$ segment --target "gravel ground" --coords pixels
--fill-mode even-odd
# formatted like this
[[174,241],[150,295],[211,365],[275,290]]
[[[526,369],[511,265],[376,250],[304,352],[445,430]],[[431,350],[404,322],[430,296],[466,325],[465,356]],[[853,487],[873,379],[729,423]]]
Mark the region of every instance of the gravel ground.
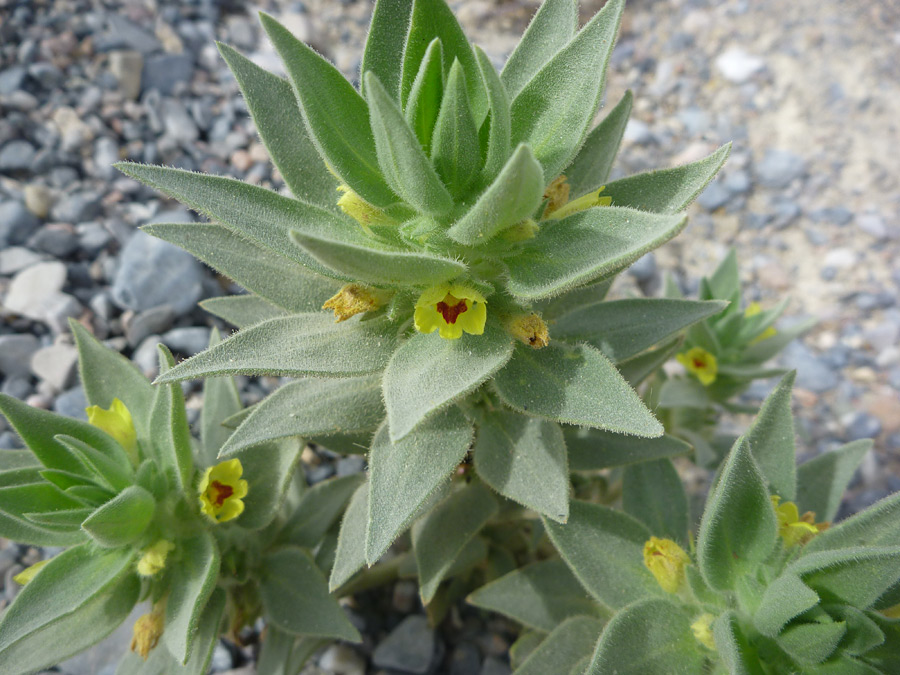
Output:
[[[794,299],[784,322],[815,315],[820,324],[786,352],[782,364],[800,369],[795,400],[805,457],[857,438],[878,437],[854,484],[845,511],[855,511],[900,487],[900,264],[900,127],[900,11],[892,0],[864,3],[814,0],[630,0],[608,79],[608,102],[632,88],[636,101],[616,175],[693,161],[731,139],[735,148],[720,177],[691,208],[691,224],[684,235],[631,268],[616,290],[655,293],[669,271],[689,290],[733,245],[740,248],[746,295],[768,307],[788,294]],[[186,254],[135,231],[143,223],[192,219],[187,210],[120,176],[109,165],[120,158],[182,166],[280,187],[213,40],[225,40],[274,71],[281,65],[260,36],[252,10],[237,0],[172,0],[0,2],[0,390],[38,406],[81,417],[85,406],[66,320],[74,316],[152,375],[159,340],[184,357],[203,349],[212,323],[195,301],[235,290]],[[514,636],[514,626],[463,608],[434,633],[422,623],[414,588],[403,582],[387,592],[363,596],[357,609],[367,639],[361,649],[338,645],[322,653],[307,673],[509,673],[504,651]],[[261,3],[355,79],[371,6],[359,0]],[[538,4],[530,1],[479,2],[453,3],[467,32],[501,65]],[[72,675],[109,672],[131,630],[61,668]],[[54,554],[0,542],[0,583],[40,557]],[[214,669],[244,673],[253,653],[217,648]],[[341,462],[325,457],[309,471],[311,481],[362,468],[357,460]],[[274,382],[246,380],[242,388],[248,403],[261,398]],[[0,449],[17,446],[16,437],[0,422]],[[415,645],[421,658],[389,671]],[[4,583],[0,605],[14,597],[16,584]],[[585,19],[603,3],[592,0],[582,6]],[[751,395],[761,399],[772,382],[753,387]],[[190,389],[189,405],[198,411],[197,391]]]

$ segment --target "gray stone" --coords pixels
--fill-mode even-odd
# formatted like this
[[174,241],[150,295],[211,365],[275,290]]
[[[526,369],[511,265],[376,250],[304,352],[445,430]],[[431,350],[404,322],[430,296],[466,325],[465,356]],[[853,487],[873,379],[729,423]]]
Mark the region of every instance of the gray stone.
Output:
[[52,89],[60,85],[64,79],[64,74],[61,69],[48,62],[39,62],[31,64],[28,68],[28,75],[42,87],[45,89]]
[[23,447],[23,444],[16,434],[11,431],[6,431],[1,433],[0,434],[0,450],[13,449],[19,449]]
[[640,258],[627,270],[628,274],[634,278],[639,282],[646,282],[654,279],[657,273],[657,264],[653,252],[646,254]]
[[307,480],[310,485],[313,485],[323,481],[331,477],[335,474],[335,468],[332,464],[324,463],[318,466],[310,468],[306,471],[307,476]]
[[712,212],[725,206],[732,197],[732,193],[723,185],[721,181],[715,180],[708,185],[698,198],[697,201],[705,210]]
[[55,391],[63,391],[71,385],[77,372],[77,351],[74,346],[63,343],[58,343],[35,351],[31,359],[31,370],[34,375],[45,382]]
[[9,334],[0,336],[0,372],[9,377],[24,377],[30,373],[29,363],[32,356],[40,346],[37,338],[30,334]]
[[768,149],[762,160],[756,167],[757,180],[765,187],[774,188],[786,187],[794,180],[804,175],[806,168],[806,162],[802,157],[787,151],[775,149]]
[[120,256],[120,265],[113,284],[112,297],[120,307],[140,312],[164,304],[171,304],[177,316],[185,314],[192,310],[202,294],[203,270],[200,264],[188,253],[168,243],[150,236],[143,232],[136,232],[127,243]]
[[9,95],[20,89],[24,82],[26,75],[26,70],[23,66],[15,65],[0,71],[0,95]]
[[23,193],[25,206],[31,213],[40,218],[46,218],[53,204],[53,195],[49,188],[44,185],[36,183],[32,183],[25,186]]
[[141,84],[142,91],[157,90],[164,95],[171,95],[179,84],[189,82],[193,74],[194,65],[192,57],[188,54],[160,54],[151,56],[144,61]]
[[122,16],[111,13],[107,15],[108,26],[106,31],[95,37],[95,49],[99,52],[111,52],[115,50],[135,50],[144,55],[163,50],[162,43],[151,33],[147,31],[139,25]]
[[83,420],[87,422],[87,415],[84,409],[88,407],[88,402],[82,387],[78,385],[60,394],[56,399],[54,403],[54,410],[58,413],[64,416]]
[[1,393],[11,396],[20,400],[24,400],[33,393],[34,389],[30,381],[30,369],[28,376],[12,376],[6,377],[0,390]]
[[37,229],[40,225],[40,220],[21,203],[17,201],[7,201],[0,204],[0,249],[24,243]]
[[132,347],[137,347],[148,335],[161,333],[171,327],[175,317],[175,313],[171,306],[166,303],[134,315],[125,325],[125,333],[128,343]]
[[825,360],[816,356],[802,343],[796,341],[789,344],[779,357],[779,361],[787,367],[798,370],[796,382],[798,388],[806,389],[815,393],[824,393],[836,387],[840,381],[838,375],[828,364]]
[[882,428],[881,422],[875,417],[863,412],[857,412],[847,426],[847,437],[849,441],[864,439],[874,438],[880,435]]
[[211,672],[221,672],[231,670],[234,664],[233,657],[229,649],[224,646],[221,642],[217,642],[211,658],[210,667]]
[[791,200],[779,200],[775,205],[774,216],[771,222],[775,228],[780,230],[786,228],[794,222],[801,214],[801,207],[795,202]]
[[50,296],[42,305],[43,316],[42,321],[48,325],[55,334],[69,332],[68,318],[78,318],[83,311],[83,307],[75,297],[65,293],[57,293]]
[[78,237],[72,227],[63,225],[48,224],[37,231],[30,239],[28,244],[31,249],[49,254],[58,258],[65,258],[77,250],[79,246]]
[[33,145],[25,140],[17,139],[6,143],[0,150],[0,172],[11,173],[30,171],[35,157],[36,151]]
[[809,214],[811,219],[817,222],[828,222],[840,226],[845,226],[853,220],[853,212],[844,207],[827,207],[827,208],[815,210]]
[[210,329],[206,327],[186,327],[182,328],[175,328],[167,332],[162,335],[162,341],[174,352],[187,356],[193,355],[205,349],[209,345]]
[[747,171],[739,170],[729,173],[722,181],[723,185],[733,194],[745,194],[750,191],[752,185],[750,176]]
[[133,351],[132,360],[137,366],[147,377],[154,378],[158,373],[158,354],[157,345],[161,343],[161,337],[158,335],[150,335]]
[[339,476],[345,476],[363,472],[366,466],[366,462],[364,456],[354,455],[351,455],[341,458],[337,461],[336,474]]
[[128,100],[135,100],[140,95],[143,66],[143,56],[139,51],[129,50],[116,50],[109,53],[109,69],[118,82],[119,89]]
[[92,258],[101,251],[106,248],[113,238],[112,234],[108,230],[98,223],[83,223],[78,225],[76,229],[78,238],[78,247]]
[[106,181],[110,181],[117,177],[118,173],[113,164],[119,160],[119,145],[113,138],[103,136],[95,140],[93,161],[94,165],[92,174],[96,177]]
[[480,671],[480,675],[511,675],[511,670],[509,666],[493,656],[487,656]]
[[183,146],[188,146],[195,142],[199,136],[198,127],[184,105],[175,99],[165,99],[162,104],[162,118],[166,133],[171,138]]
[[886,239],[889,237],[889,232],[883,218],[877,214],[869,213],[857,216],[856,220],[856,224],[859,229],[865,233],[879,240]]
[[45,315],[45,304],[56,294],[60,293],[66,281],[67,271],[64,264],[57,262],[46,262],[33,265],[16,274],[9,286],[3,305],[9,310],[35,320],[42,321]]
[[366,669],[366,664],[364,659],[348,645],[338,643],[328,647],[318,660],[318,667],[330,674],[337,675],[365,675]]
[[406,618],[376,647],[372,656],[372,663],[379,668],[392,669],[417,675],[423,675],[428,672],[435,654],[436,640],[433,630],[429,628],[425,616],[414,615]]
[[741,84],[748,81],[755,75],[765,69],[765,61],[761,58],[751,54],[739,47],[732,46],[715,59],[715,65],[724,78],[736,84]]
[[451,655],[449,667],[449,675],[471,675],[478,672],[481,666],[481,659],[478,649],[474,644],[468,643],[462,643],[453,650]]
[[652,143],[655,139],[654,135],[647,124],[635,118],[630,118],[627,123],[623,138],[627,141],[639,145],[646,145]]
[[65,197],[56,203],[51,210],[51,218],[55,221],[75,224],[91,220],[100,214],[102,205],[101,200],[101,195],[94,193],[82,192]]

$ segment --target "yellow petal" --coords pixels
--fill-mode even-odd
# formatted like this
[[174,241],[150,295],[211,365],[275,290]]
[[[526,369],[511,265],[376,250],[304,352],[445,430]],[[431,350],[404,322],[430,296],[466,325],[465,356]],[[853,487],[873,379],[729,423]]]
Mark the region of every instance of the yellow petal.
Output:
[[414,321],[416,330],[422,333],[428,334],[439,328],[444,323],[439,313],[432,304],[427,306],[416,306],[414,314]]
[[482,301],[470,305],[468,310],[457,317],[456,325],[466,332],[473,335],[483,335],[486,319],[486,304]]
[[684,568],[690,563],[690,557],[674,540],[652,537],[645,543],[643,551],[645,565],[651,572],[663,589],[669,593],[676,593],[684,582],[685,576]]
[[40,561],[28,567],[21,572],[13,576],[13,580],[17,583],[23,586],[32,580],[37,573],[50,561],[45,559],[44,561]]
[[439,334],[441,338],[448,339],[457,339],[461,338],[463,331],[462,325],[460,323],[458,319],[457,322],[453,324],[442,322],[439,328]]

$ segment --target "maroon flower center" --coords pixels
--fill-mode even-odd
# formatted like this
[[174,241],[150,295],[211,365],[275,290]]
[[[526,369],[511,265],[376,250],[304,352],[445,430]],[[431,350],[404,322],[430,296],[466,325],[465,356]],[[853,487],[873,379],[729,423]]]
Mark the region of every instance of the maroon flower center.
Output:
[[459,315],[467,311],[468,309],[465,299],[458,299],[448,293],[443,300],[437,303],[436,308],[438,312],[442,315],[446,323],[451,324],[455,324]]
[[218,481],[212,481],[211,486],[211,490],[214,496],[212,500],[216,507],[222,507],[226,499],[232,496],[234,491],[232,486],[223,484]]
[[698,358],[694,358],[693,360],[693,364],[696,369],[702,369],[706,367],[706,363],[702,360]]

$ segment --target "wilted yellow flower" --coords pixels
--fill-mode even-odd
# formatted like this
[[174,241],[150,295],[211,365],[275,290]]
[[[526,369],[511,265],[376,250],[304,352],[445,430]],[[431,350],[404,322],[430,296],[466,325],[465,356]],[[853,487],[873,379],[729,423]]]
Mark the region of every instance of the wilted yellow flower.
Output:
[[416,303],[414,317],[415,327],[421,333],[431,333],[437,329],[441,338],[458,340],[464,332],[475,335],[483,335],[486,318],[486,302],[484,297],[475,289],[459,284],[448,284],[444,283],[424,291]]
[[549,334],[547,325],[536,312],[526,315],[521,315],[514,318],[507,322],[507,328],[512,335],[520,341],[536,349],[544,347],[549,344]]
[[[752,340],[749,344],[752,345],[774,336],[778,333],[774,326],[768,326],[762,333]],[[745,310],[744,315],[747,318],[755,316],[761,313],[762,309],[760,304],[754,301],[749,304]]]
[[333,309],[335,317],[335,322],[342,322],[357,314],[377,309],[382,303],[379,293],[374,289],[358,284],[351,283],[344,286],[323,304],[322,309]]
[[788,501],[783,503],[778,495],[772,495],[771,500],[778,520],[779,532],[786,546],[793,546],[800,543],[804,543],[830,526],[826,523],[814,524],[814,513],[807,511],[801,519],[796,503]]
[[702,644],[711,650],[715,650],[715,644],[712,631],[712,624],[716,617],[709,613],[702,613],[691,625],[691,629],[696,639]]
[[652,537],[645,543],[643,551],[645,564],[665,591],[669,593],[675,593],[679,590],[685,579],[685,568],[690,562],[689,556],[676,542],[668,539]]
[[153,576],[163,569],[165,566],[167,556],[175,547],[173,543],[167,540],[161,539],[145,550],[137,564],[137,570],[140,575],[145,576]]
[[612,198],[608,196],[600,197],[600,193],[606,188],[603,186],[596,190],[565,204],[559,208],[545,213],[544,217],[549,219],[558,220],[593,207],[602,206],[609,206],[612,202]]
[[344,194],[339,198],[337,205],[341,210],[359,223],[367,232],[370,225],[396,225],[397,223],[380,209],[371,204],[346,185],[340,184],[337,189]]
[[202,512],[218,523],[224,522],[238,517],[244,511],[244,504],[242,498],[246,496],[248,491],[248,482],[241,479],[242,467],[240,460],[235,458],[220,463],[206,469],[198,487],[199,497]]
[[145,661],[148,657],[149,652],[156,647],[164,631],[165,601],[163,600],[154,605],[152,611],[139,617],[133,625],[133,635],[130,645],[130,650],[140,655]]
[[552,181],[545,191],[543,197],[548,200],[547,204],[543,213],[543,217],[546,217],[563,206],[568,202],[570,193],[570,188],[565,175],[560,175]]
[[17,583],[23,586],[32,580],[32,579],[50,560],[45,560],[36,563],[30,566],[21,572],[13,576],[13,580]]
[[135,429],[130,411],[120,399],[114,398],[108,411],[96,405],[85,408],[90,424],[102,430],[111,436],[125,449],[133,463],[137,465],[137,441]]
[[676,359],[705,386],[708,386],[716,380],[718,370],[716,357],[711,353],[700,347],[695,347],[684,353],[676,354]]

